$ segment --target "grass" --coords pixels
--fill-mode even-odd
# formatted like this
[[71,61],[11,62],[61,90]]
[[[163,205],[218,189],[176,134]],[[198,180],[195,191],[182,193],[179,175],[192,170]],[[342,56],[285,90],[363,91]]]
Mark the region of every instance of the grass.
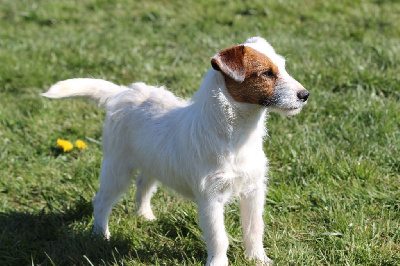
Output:
[[[287,57],[287,70],[311,92],[310,102],[299,116],[284,118],[271,114],[268,121],[269,135],[265,142],[265,151],[270,160],[269,189],[265,211],[265,248],[268,255],[279,265],[400,265],[400,62],[400,22],[398,18],[400,3],[388,0],[354,1],[234,1],[128,1],[63,0],[57,1],[1,0],[0,12],[0,265],[109,265],[143,265],[204,264],[206,255],[198,226],[195,205],[165,189],[160,189],[153,201],[157,222],[147,222],[134,215],[134,187],[113,210],[110,223],[113,236],[108,242],[91,235],[92,217],[91,201],[97,189],[101,155],[101,123],[105,112],[83,100],[53,101],[38,96],[56,81],[74,77],[90,77],[103,78],[121,84],[139,81],[166,86],[180,96],[189,98],[199,85],[203,74],[210,67],[209,58],[225,47],[242,42],[250,36],[259,35],[266,37],[281,55]],[[234,265],[246,265],[237,206],[233,204],[227,208],[226,223],[230,238],[229,260]],[[86,141],[90,149],[64,153],[55,147],[57,138]]]

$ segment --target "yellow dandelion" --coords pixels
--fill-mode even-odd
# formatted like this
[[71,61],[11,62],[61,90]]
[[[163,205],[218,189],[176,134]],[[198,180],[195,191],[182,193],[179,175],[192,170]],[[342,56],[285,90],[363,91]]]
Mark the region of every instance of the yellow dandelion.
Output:
[[88,148],[88,147],[85,142],[81,141],[82,140],[78,140],[75,142],[75,146],[80,149],[84,149]]
[[73,144],[70,142],[66,140],[58,139],[57,140],[57,145],[63,148],[64,153],[65,152],[69,151],[73,149]]

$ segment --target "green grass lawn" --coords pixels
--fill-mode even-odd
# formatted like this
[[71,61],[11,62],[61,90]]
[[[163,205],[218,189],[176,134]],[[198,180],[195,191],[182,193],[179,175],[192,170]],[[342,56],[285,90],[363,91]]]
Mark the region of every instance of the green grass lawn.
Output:
[[[38,94],[59,80],[76,77],[103,78],[121,84],[142,81],[155,85],[165,85],[179,96],[190,97],[200,84],[202,76],[210,66],[210,58],[220,50],[256,35],[264,36],[287,60],[287,70],[311,92],[309,103],[298,116],[287,119],[271,113],[268,123],[269,136],[265,142],[265,152],[270,160],[269,189],[265,209],[265,250],[277,265],[400,265],[400,2],[396,0],[294,1],[242,1],[230,0],[170,1],[20,0],[0,0],[0,265],[146,265],[205,264],[206,252],[198,227],[196,206],[166,189],[160,189],[152,201],[158,221],[149,222],[135,216],[134,186],[115,208],[110,219],[112,238],[108,241],[92,236],[90,232],[93,220],[91,201],[97,190],[101,159],[101,135],[104,112],[93,104],[81,99],[58,101],[41,98]],[[241,237],[240,222],[237,205],[232,203],[226,210],[226,223],[230,238],[229,260],[234,265],[246,264]],[[56,147],[58,137],[72,141],[84,140],[90,148],[65,153]]]

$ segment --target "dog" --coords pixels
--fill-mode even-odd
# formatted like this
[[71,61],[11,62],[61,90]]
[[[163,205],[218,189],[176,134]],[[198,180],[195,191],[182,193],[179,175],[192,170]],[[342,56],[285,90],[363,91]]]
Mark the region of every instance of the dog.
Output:
[[233,46],[221,51],[211,58],[211,67],[206,74],[200,87],[190,100],[179,99],[163,87],[155,87],[140,83],[133,83],[127,87],[119,86],[107,81],[98,79],[71,79],[58,82],[42,95],[49,98],[87,97],[97,101],[107,109],[103,136],[103,159],[100,177],[100,187],[93,201],[94,209],[94,232],[110,237],[108,219],[112,209],[129,187],[134,173],[140,172],[136,179],[136,205],[138,214],[150,220],[156,219],[149,203],[160,182],[197,203],[199,221],[206,244],[208,255],[206,265],[228,265],[227,251],[229,243],[224,224],[224,207],[234,196],[239,199],[244,244],[247,258],[269,266],[273,261],[266,256],[263,246],[263,214],[266,191],[268,161],[263,151],[263,139],[266,134],[265,122],[268,109],[286,115],[297,115],[307,102],[310,93],[285,71],[285,61],[266,40],[260,37],[251,37],[243,44]]

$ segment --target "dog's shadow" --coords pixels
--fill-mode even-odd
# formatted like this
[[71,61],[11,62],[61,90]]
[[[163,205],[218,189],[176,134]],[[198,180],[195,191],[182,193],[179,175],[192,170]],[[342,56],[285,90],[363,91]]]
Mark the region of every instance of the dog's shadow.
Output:
[[0,213],[0,264],[7,265],[25,265],[29,264],[52,265],[99,265],[122,264],[133,260],[141,264],[150,265],[155,263],[159,259],[173,260],[177,261],[188,260],[195,257],[195,261],[203,261],[206,255],[202,246],[197,248],[183,244],[173,244],[178,237],[197,236],[191,233],[191,229],[179,224],[180,220],[171,220],[166,217],[146,225],[152,230],[155,237],[161,236],[167,239],[162,246],[149,239],[144,240],[139,243],[132,243],[132,239],[128,239],[126,235],[114,233],[110,240],[106,240],[99,236],[91,234],[92,202],[81,198],[72,206],[63,210],[46,209],[36,213],[14,212]]

